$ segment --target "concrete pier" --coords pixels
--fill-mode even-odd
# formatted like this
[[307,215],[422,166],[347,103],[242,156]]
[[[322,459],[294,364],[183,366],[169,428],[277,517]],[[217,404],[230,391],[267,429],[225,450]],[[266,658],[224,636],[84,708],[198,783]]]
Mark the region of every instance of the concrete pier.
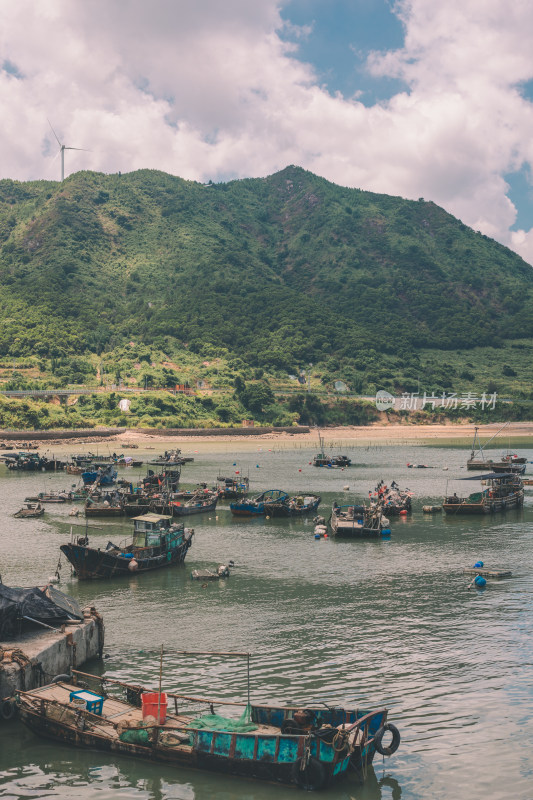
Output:
[[102,618],[93,606],[83,609],[84,619],[78,622],[72,621],[63,625],[56,631],[42,628],[24,633],[16,640],[0,642],[0,704],[3,699],[11,697],[19,690],[29,690],[48,683],[58,674],[69,674],[71,668],[78,668],[89,659],[101,657],[104,644],[104,627]]

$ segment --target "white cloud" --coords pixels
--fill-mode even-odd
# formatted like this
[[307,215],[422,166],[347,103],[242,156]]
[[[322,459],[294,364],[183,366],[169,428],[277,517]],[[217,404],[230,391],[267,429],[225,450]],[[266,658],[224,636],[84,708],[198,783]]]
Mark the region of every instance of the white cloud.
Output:
[[0,0],[0,65],[8,60],[11,71],[0,71],[0,96],[4,117],[0,132],[0,177],[27,179],[58,177],[59,165],[51,161],[57,147],[46,121],[48,116],[62,141],[69,145],[91,149],[91,153],[66,152],[66,172],[89,169],[112,172],[152,167],[199,180],[265,175],[294,162],[341,184],[408,197],[432,199],[471,226],[507,244],[533,263],[533,231],[509,232],[517,216],[503,176],[533,161],[533,107],[516,88],[533,78],[533,63],[530,59],[533,6],[522,0],[509,6],[501,0],[449,0],[441,5],[431,0],[400,0],[395,6],[405,26],[405,45],[400,51],[372,54],[368,67],[375,75],[399,76],[410,89],[369,108],[352,98],[331,95],[319,85],[311,66],[296,60],[294,47],[281,39],[280,0],[226,0],[91,0]]

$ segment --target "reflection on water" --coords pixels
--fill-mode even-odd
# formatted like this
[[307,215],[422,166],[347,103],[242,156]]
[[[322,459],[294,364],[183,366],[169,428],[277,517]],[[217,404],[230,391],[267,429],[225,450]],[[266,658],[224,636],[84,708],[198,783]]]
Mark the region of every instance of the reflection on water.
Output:
[[[183,469],[188,485],[237,470],[250,476],[253,492],[273,488],[321,494],[326,517],[333,500],[363,499],[382,477],[415,491],[413,517],[392,520],[391,541],[314,541],[312,522],[288,520],[232,520],[228,504],[192,521],[197,533],[184,567],[115,581],[78,583],[63,566],[61,588],[86,603],[94,601],[106,624],[106,657],[95,670],[156,687],[159,644],[179,650],[251,651],[252,655],[252,699],[304,703],[313,700],[371,707],[385,704],[402,734],[402,745],[393,759],[377,759],[363,787],[350,781],[326,793],[344,800],[396,800],[400,798],[470,798],[473,791],[486,797],[530,800],[532,673],[531,575],[533,491],[526,491],[525,510],[489,518],[456,518],[422,515],[421,506],[438,502],[453,481],[464,476],[465,451],[457,448],[400,446],[344,449],[359,466],[344,470],[319,470],[308,465],[314,450],[263,450],[240,452],[225,450],[196,456],[197,460]],[[8,797],[97,797],[262,800],[295,796],[293,790],[62,747],[36,738],[17,724],[0,732],[0,795]],[[25,496],[44,488],[63,488],[71,482],[66,475],[13,475],[0,468],[0,485],[5,499],[1,513],[0,572],[6,584],[32,585],[53,574],[61,544],[70,531],[69,505],[49,507],[43,520],[13,520]],[[246,663],[205,656],[195,658],[173,655],[165,657],[164,687],[191,694],[210,694],[223,700],[246,699]],[[486,591],[466,590],[469,580],[461,572],[480,558],[487,564],[510,567],[513,579],[489,583]],[[232,559],[237,563],[229,579],[206,585],[190,580],[190,569],[212,567]],[[90,538],[100,546],[127,535],[130,523],[98,521]],[[427,463],[432,469],[407,469],[413,463]]]

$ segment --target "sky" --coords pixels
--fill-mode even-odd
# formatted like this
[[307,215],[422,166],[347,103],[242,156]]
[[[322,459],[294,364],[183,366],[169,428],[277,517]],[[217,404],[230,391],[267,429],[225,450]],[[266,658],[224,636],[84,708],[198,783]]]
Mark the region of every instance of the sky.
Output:
[[0,0],[0,178],[60,180],[57,138],[65,145],[82,149],[65,151],[65,175],[84,169],[112,173],[152,168],[202,182],[266,176],[294,163],[340,185],[437,203],[469,226],[510,247],[533,265],[533,57],[533,4],[528,0],[335,0],[25,0]]

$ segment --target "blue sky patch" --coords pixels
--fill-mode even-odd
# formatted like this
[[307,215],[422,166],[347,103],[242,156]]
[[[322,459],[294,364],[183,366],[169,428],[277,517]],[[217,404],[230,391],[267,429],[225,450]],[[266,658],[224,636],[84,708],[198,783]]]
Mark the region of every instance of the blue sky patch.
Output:
[[308,26],[312,29],[306,37],[297,38],[288,31],[281,35],[286,39],[297,43],[297,49],[293,56],[313,66],[318,76],[318,83],[333,94],[339,92],[346,98],[356,96],[366,107],[387,99],[406,88],[405,84],[397,79],[375,78],[367,72],[365,63],[370,51],[394,50],[403,46],[404,32],[401,22],[391,9],[391,3],[385,0],[286,0],[280,13],[284,20],[297,26]]

